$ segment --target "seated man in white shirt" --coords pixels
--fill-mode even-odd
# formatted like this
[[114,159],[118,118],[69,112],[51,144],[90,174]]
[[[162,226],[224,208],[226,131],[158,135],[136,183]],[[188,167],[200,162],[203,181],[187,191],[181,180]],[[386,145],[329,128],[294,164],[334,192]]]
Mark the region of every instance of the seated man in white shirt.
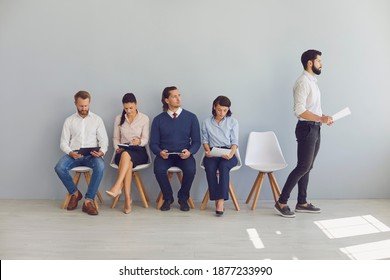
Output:
[[[104,161],[101,157],[107,152],[108,142],[108,136],[102,118],[95,114],[89,111],[90,102],[91,98],[89,93],[85,91],[80,91],[75,94],[74,98],[77,112],[66,119],[64,123],[61,138],[60,148],[65,154],[59,161],[55,167],[55,171],[71,195],[67,210],[74,210],[83,196],[74,183],[69,171],[73,168],[79,166],[86,166],[92,169],[92,176],[85,196],[85,200],[83,204],[82,211],[90,215],[97,215],[98,211],[95,207],[93,202],[103,175],[104,169]],[[84,156],[76,151],[83,147],[96,147],[100,147],[100,151],[93,151],[88,155]]]

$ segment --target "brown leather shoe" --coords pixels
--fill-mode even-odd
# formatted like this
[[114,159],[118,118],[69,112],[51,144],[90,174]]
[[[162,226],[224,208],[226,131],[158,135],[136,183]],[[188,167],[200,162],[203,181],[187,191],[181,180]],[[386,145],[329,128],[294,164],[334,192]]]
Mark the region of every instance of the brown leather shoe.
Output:
[[71,195],[71,197],[67,207],[67,210],[74,210],[78,205],[78,201],[82,199],[83,196],[80,191],[77,190],[77,194],[75,194]]
[[94,205],[94,203],[89,200],[86,200],[83,205],[82,210],[82,211],[87,213],[89,215],[98,215],[98,212]]

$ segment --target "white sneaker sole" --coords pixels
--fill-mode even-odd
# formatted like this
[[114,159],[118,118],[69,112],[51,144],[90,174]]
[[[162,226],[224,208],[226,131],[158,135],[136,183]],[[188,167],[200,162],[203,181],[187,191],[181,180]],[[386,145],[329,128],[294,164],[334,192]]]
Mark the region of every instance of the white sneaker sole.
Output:
[[306,210],[295,209],[295,212],[302,213],[310,213],[317,214],[321,213],[321,210],[316,211]]

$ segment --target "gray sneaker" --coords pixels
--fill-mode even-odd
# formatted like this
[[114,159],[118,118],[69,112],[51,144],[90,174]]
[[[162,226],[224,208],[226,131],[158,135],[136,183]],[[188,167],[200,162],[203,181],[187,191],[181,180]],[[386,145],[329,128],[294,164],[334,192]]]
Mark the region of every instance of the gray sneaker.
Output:
[[286,205],[285,207],[281,208],[279,204],[279,203],[276,202],[274,208],[277,213],[278,214],[282,216],[282,217],[291,218],[295,217],[295,213],[290,210],[289,206]]
[[309,203],[305,206],[298,204],[296,206],[295,210],[296,212],[305,213],[320,213],[321,211],[321,209],[317,207],[310,203]]

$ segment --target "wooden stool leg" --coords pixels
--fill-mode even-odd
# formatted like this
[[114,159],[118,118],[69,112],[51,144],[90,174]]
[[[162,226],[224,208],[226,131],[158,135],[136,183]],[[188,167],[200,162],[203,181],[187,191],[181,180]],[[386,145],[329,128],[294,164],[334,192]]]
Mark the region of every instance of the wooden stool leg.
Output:
[[231,197],[236,210],[239,211],[240,209],[236,195],[233,187],[231,182],[229,182],[229,192]]
[[133,172],[134,177],[136,186],[139,192],[141,199],[143,203],[144,208],[148,208],[148,204],[146,196],[144,192],[144,189],[142,181],[138,173],[139,172]]
[[115,208],[116,205],[119,200],[120,196],[119,194],[118,196],[117,196],[114,198],[112,203],[111,206],[112,209]]
[[96,194],[101,204],[105,203],[104,202],[104,200],[102,196],[98,190],[97,193],[98,194]]
[[158,197],[156,201],[157,203],[157,209],[160,209],[163,203],[163,195],[161,191],[160,190]]
[[95,207],[98,211],[99,207],[96,197],[93,202],[94,202]]
[[257,176],[255,181],[253,185],[249,194],[245,203],[248,204],[251,199],[253,194],[255,190],[259,180],[260,180],[260,172]]
[[180,183],[181,185],[182,183],[182,173],[181,172],[177,172],[176,174],[178,179]]
[[81,172],[76,172],[73,179],[75,185],[77,186],[78,185],[81,174]]
[[259,178],[258,183],[256,187],[256,192],[254,197],[253,202],[251,209],[252,210],[254,210],[256,207],[260,192],[262,184],[264,179],[264,175],[266,175],[262,172],[259,172],[260,180]]
[[207,190],[202,201],[201,210],[204,210],[206,207],[209,200],[209,190]]
[[66,208],[70,200],[71,196],[69,193],[67,193],[62,205],[61,208],[64,209]]
[[271,187],[273,194],[275,202],[277,202],[280,196],[281,192],[279,188],[278,184],[274,175],[271,171],[268,175],[270,181]]
[[144,194],[146,200],[149,204],[150,199],[149,201],[149,197],[145,189],[145,187],[141,179],[140,177],[140,179],[142,190]]
[[195,209],[195,206],[193,201],[191,197],[188,198],[188,203],[191,208],[191,209]]

